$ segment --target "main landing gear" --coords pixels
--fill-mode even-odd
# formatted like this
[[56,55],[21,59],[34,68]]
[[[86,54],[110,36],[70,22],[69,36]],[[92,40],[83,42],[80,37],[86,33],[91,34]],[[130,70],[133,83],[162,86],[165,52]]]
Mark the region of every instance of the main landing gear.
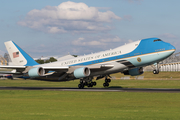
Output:
[[[112,77],[110,75],[102,75],[102,76],[98,76],[96,80],[101,79],[105,77],[105,83],[103,83],[103,85],[104,87],[108,87],[110,82],[111,82],[111,79],[108,79]],[[110,77],[108,78],[108,77]]]
[[86,78],[80,79],[80,85],[79,83],[78,88],[83,89],[85,86],[90,87],[96,86],[97,83],[92,81],[93,78],[91,76],[90,78]]
[[106,76],[105,79],[105,83],[103,83],[104,88],[105,87],[108,87],[110,82],[111,82],[111,79],[108,79]]
[[[90,87],[96,86],[97,83],[92,81],[93,77],[90,77],[86,78],[80,79],[80,84],[78,84],[78,88],[83,89],[85,86]],[[111,78],[110,80],[111,76],[107,75],[103,76],[96,77],[98,78],[96,80],[100,79],[104,77],[105,77],[105,83],[103,83],[104,88],[105,87],[108,87],[110,82],[111,82]],[[108,77],[109,77],[109,78],[108,79]]]

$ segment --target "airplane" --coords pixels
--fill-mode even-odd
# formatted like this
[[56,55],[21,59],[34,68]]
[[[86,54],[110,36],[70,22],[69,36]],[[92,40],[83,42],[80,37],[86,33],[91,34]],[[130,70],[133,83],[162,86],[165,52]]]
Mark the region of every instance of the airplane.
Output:
[[[160,61],[164,60],[175,52],[176,48],[169,43],[165,42],[158,38],[148,38],[129,43],[124,45],[116,48],[96,53],[92,53],[87,55],[77,57],[73,57],[68,59],[63,59],[56,62],[49,63],[45,64],[39,64],[23,50],[16,44],[12,41],[5,42],[5,45],[8,52],[13,63],[13,65],[7,66],[0,66],[0,68],[7,68],[17,70],[13,74],[19,75],[23,78],[37,79],[54,81],[68,81],[78,79],[80,79],[80,83],[78,84],[78,88],[82,89],[86,86],[88,87],[92,87],[96,85],[96,82],[91,81],[96,77],[96,80],[100,79],[105,78],[105,82],[103,84],[104,87],[108,87],[111,81],[110,77],[111,78],[110,74],[122,72],[125,75],[137,76],[143,74],[143,67],[154,64],[158,65]],[[155,74],[159,74],[159,67],[156,67],[153,72]]]

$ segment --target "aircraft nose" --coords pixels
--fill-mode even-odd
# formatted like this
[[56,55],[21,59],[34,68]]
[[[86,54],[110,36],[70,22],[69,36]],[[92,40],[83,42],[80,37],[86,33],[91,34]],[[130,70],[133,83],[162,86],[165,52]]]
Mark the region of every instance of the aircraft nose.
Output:
[[169,50],[173,50],[172,51],[173,54],[176,50],[176,49],[173,45],[169,44]]
[[171,49],[174,49],[175,52],[176,48],[172,45],[171,44]]

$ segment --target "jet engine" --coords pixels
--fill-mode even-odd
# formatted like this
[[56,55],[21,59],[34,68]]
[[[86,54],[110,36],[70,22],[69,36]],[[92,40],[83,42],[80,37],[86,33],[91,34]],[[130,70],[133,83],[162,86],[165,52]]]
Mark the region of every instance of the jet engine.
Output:
[[140,75],[144,73],[143,71],[143,67],[138,67],[140,68],[135,68],[124,72],[124,75],[129,75],[133,76]]
[[86,67],[81,67],[83,68],[79,68],[75,69],[73,75],[74,73],[75,78],[81,78],[88,77],[90,74],[90,69]]
[[39,67],[35,67],[37,68],[33,68],[28,71],[28,74],[30,78],[33,78],[43,76],[45,72],[43,68]]

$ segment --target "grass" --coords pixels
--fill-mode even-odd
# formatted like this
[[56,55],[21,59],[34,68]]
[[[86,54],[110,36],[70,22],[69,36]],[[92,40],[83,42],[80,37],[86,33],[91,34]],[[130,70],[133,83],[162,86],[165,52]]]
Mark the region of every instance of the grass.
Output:
[[[121,79],[112,80],[109,87],[114,87],[133,88],[180,88],[180,76],[179,72],[160,72],[160,74],[156,75],[152,74],[152,72],[146,72],[142,75],[144,76],[144,80],[137,80],[133,78],[132,76],[130,80],[119,80]],[[6,79],[8,80],[0,80],[0,86],[10,86],[17,87],[15,86],[28,87],[73,87],[77,88],[78,84],[79,84],[79,80],[70,81],[66,82],[51,82],[47,81],[29,80],[20,79],[18,80],[12,80]],[[96,81],[98,85],[94,87],[99,88],[103,88],[104,79],[103,79]],[[117,73],[119,74],[115,74],[111,75],[117,77],[115,78],[120,78],[124,76],[125,75],[121,74]]]
[[[12,119],[15,120],[55,120],[59,119],[64,120],[114,120],[124,119],[122,120],[162,120],[167,119],[179,120],[180,116],[179,112],[180,110],[180,93],[174,93],[136,92],[100,92],[60,91],[23,90],[0,90],[0,120],[8,120]],[[127,80],[114,80],[110,83],[110,87],[137,88],[180,88],[180,79],[178,78],[179,74],[178,72],[172,72],[168,73],[166,72],[162,72],[158,75],[154,76],[151,72],[147,72],[143,75],[148,79],[142,80],[137,80],[133,79]],[[16,86],[39,87],[76,87],[80,80],[65,82],[53,82],[30,80],[26,80],[20,79],[18,80],[0,80],[0,86]],[[97,80],[97,87],[102,87],[104,80]],[[122,74],[114,74],[117,78],[123,76]],[[171,76],[177,78],[177,80],[172,80]],[[161,78],[168,78],[164,80],[159,80]]]
[[[109,87],[113,87],[114,88],[118,87],[127,88],[180,88],[180,80],[135,80],[129,79],[131,80],[112,80]],[[18,80],[0,80],[0,86],[19,87],[64,87],[77,88],[79,83],[79,80],[72,81],[66,82],[49,82],[45,81],[31,80],[25,80],[22,79]],[[98,80],[97,83],[98,84],[94,87],[92,88],[103,88],[103,86],[104,80]]]
[[34,119],[39,120],[55,120],[59,119],[64,120],[88,120],[92,119],[97,120],[112,120],[118,119],[116,120],[122,119],[145,120],[143,119],[150,120],[155,119],[159,120],[170,119],[179,119],[180,115],[179,113],[180,107],[180,93],[149,93],[113,92],[81,92],[59,91],[19,91],[15,90],[15,91],[6,90],[6,91],[2,90],[0,93],[0,114],[1,120],[7,120],[11,119],[16,120],[30,120]]

